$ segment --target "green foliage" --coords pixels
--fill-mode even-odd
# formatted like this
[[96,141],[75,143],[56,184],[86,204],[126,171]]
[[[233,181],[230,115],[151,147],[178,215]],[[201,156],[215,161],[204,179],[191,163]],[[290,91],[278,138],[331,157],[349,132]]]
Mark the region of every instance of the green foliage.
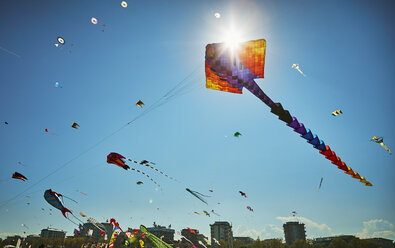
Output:
[[305,240],[300,239],[295,241],[294,242],[291,246],[291,248],[310,248],[310,247],[306,242]]
[[332,240],[328,247],[329,248],[348,248],[348,246],[347,242],[340,238],[336,238]]

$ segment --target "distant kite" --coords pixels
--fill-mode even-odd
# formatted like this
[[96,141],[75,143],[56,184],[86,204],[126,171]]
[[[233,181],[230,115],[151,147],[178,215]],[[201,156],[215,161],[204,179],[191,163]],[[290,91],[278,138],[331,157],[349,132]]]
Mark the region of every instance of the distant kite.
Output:
[[56,82],[55,85],[55,87],[60,88],[62,88],[61,84],[58,82]]
[[207,204],[206,200],[201,197],[209,197],[211,196],[204,195],[196,191],[193,191],[188,188],[186,188],[187,191],[194,196],[203,202]]
[[207,215],[205,216],[209,216],[210,218],[210,214],[206,211],[204,210],[203,212]]
[[242,195],[240,196],[244,196],[246,199],[247,197],[246,193],[245,193],[241,191],[238,192]]
[[307,76],[301,71],[301,70],[299,66],[299,64],[293,64],[292,67],[292,69],[294,69],[298,71],[299,73],[305,77]]
[[142,181],[138,181],[137,180],[136,184],[140,185],[144,183]]
[[12,175],[12,178],[17,179],[19,179],[23,181],[28,180],[25,176],[20,173],[16,172],[15,171]]
[[187,228],[192,234],[196,234],[195,230],[192,229],[188,227]]
[[121,4],[121,5],[123,8],[127,8],[128,5],[126,1],[122,1]]
[[137,106],[141,108],[143,107],[143,104],[145,106],[144,102],[142,100],[138,100],[136,103],[136,107]]
[[59,44],[64,45],[65,44],[65,40],[61,37],[58,37],[57,40],[59,43]]
[[234,137],[238,138],[243,135],[239,132],[235,132],[234,135]]
[[218,12],[213,15],[218,19],[221,17],[220,12],[219,14]]
[[373,141],[381,145],[385,150],[389,152],[390,156],[392,154],[390,150],[383,142],[383,137],[379,137],[373,136],[371,140],[372,141]]
[[336,115],[342,114],[342,111],[340,110],[336,110],[332,112],[333,117],[334,116],[338,116]]
[[322,176],[321,178],[319,186],[318,191],[319,192],[322,184],[323,178]]
[[252,212],[254,212],[252,208],[249,206],[247,206],[247,209]]
[[74,123],[73,121],[72,128],[78,129],[79,125],[79,123],[78,125],[75,121]]
[[96,24],[95,25],[99,22],[98,21],[95,17],[92,17],[91,20],[92,24]]

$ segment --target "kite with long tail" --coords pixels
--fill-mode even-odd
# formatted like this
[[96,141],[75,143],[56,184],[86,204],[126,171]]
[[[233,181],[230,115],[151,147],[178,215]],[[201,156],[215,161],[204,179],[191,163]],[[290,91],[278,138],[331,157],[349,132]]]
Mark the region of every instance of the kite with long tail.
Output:
[[[155,184],[159,187],[161,186],[147,174],[143,171],[136,169],[127,165],[126,162],[126,158],[120,154],[112,152],[107,157],[107,163],[112,164],[114,164],[126,170],[132,170],[137,172],[145,176],[149,179]],[[156,169],[151,166],[148,166],[148,161],[145,163],[139,163],[134,161],[130,159],[128,159],[129,161],[134,162],[137,164],[139,164],[147,166],[151,168],[152,169]],[[159,170],[156,170],[167,177],[171,178]],[[143,162],[145,161],[144,159]]]
[[75,218],[82,223],[84,223],[76,217],[69,209],[64,206],[60,199],[61,198],[65,197],[71,200],[73,200],[61,194],[56,192],[51,189],[49,189],[44,192],[44,198],[49,204],[58,209],[62,212],[63,216],[70,221],[78,226],[79,225],[66,216],[66,214],[67,212],[74,216],[74,218]]
[[260,39],[241,43],[236,51],[230,47],[223,43],[208,44],[206,47],[205,62],[206,84],[206,88],[228,92],[242,94],[242,89],[247,88],[253,94],[271,108],[271,112],[276,115],[303,138],[329,160],[341,170],[368,186],[373,185],[349,167],[333,152],[329,146],[324,143],[317,135],[313,134],[311,130],[307,128],[294,117],[278,103],[273,102],[262,90],[254,80],[256,78],[264,78],[264,73],[266,42],[264,39]]

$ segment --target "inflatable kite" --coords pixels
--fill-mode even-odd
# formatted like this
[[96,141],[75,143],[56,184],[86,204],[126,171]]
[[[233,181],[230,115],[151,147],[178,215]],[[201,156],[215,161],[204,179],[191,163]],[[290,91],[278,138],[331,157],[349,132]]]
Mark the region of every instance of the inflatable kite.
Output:
[[243,135],[239,132],[235,132],[234,135],[234,137],[238,138],[239,137]]
[[72,213],[71,211],[64,206],[60,200],[60,197],[64,197],[62,195],[56,192],[52,191],[52,189],[49,189],[44,192],[44,197],[47,202],[54,207],[60,210],[66,219],[66,212]]
[[[254,95],[270,107],[272,113],[278,116],[280,120],[284,122],[309,143],[323,155],[341,170],[362,182],[368,187],[373,185],[349,167],[332,151],[330,147],[309,129],[304,126],[304,124],[299,122],[296,117],[291,116],[288,110],[283,109],[281,103],[275,103],[266,95],[254,80],[256,78],[264,78],[264,73],[266,41],[263,39],[240,43],[236,53],[222,43],[207,44],[206,49],[205,60],[206,88],[228,92],[242,94],[242,89],[246,88]],[[299,68],[295,63],[295,69]]]
[[17,172],[15,172],[12,174],[12,178],[17,179],[19,179],[23,181],[28,180],[25,176]]
[[383,142],[383,137],[379,137],[373,136],[375,137],[372,137],[371,141],[373,141],[381,145],[385,150],[389,152],[389,154],[392,154],[390,150]]
[[146,235],[147,238],[158,248],[172,248],[172,246],[163,241],[159,238],[153,234],[149,232],[148,231],[145,226],[141,225],[140,228],[141,232]]

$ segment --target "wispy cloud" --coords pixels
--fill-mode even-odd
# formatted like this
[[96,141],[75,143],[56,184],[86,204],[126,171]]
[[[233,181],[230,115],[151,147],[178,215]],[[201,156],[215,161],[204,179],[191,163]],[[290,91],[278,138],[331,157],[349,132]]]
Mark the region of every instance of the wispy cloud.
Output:
[[241,225],[237,226],[234,230],[234,236],[250,237],[257,240],[258,236],[262,241],[262,239],[273,238],[283,238],[283,230],[279,227],[273,224],[268,224],[263,227],[263,228],[259,230],[251,228],[249,228],[245,225]]
[[363,223],[363,227],[362,232],[360,232],[355,234],[357,237],[364,238],[380,237],[394,240],[395,238],[395,230],[393,224],[392,224],[388,221],[381,219],[371,219],[373,220],[365,221]]
[[21,233],[0,233],[0,237],[2,238],[6,238],[8,236],[13,236],[17,235],[21,236],[25,236],[25,234]]

